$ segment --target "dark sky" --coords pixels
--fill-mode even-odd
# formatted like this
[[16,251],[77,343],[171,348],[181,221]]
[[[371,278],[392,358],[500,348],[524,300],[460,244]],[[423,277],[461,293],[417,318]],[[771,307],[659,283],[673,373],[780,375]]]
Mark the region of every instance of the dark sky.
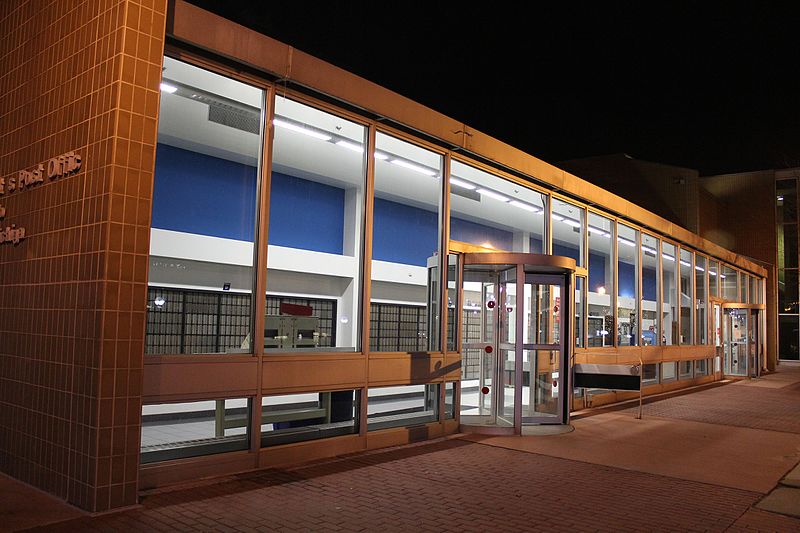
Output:
[[200,5],[395,91],[550,162],[622,151],[637,158],[696,168],[707,174],[800,165],[800,16],[765,2],[728,2],[702,6],[666,2],[592,3],[496,2],[482,2],[469,9],[464,2],[256,2],[190,0]]

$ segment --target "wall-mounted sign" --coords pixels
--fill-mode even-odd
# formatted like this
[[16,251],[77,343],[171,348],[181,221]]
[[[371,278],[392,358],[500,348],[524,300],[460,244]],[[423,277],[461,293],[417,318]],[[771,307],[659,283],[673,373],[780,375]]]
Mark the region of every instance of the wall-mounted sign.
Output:
[[[7,178],[0,177],[0,197],[17,192],[20,192],[27,188],[31,188],[44,182],[45,177],[52,180],[76,173],[82,168],[82,157],[74,152],[69,152],[50,159],[46,162],[36,165],[34,169],[18,171],[16,176]],[[17,227],[15,223],[4,228],[0,225],[0,244],[17,244],[25,238],[26,232],[24,227]],[[4,219],[6,212],[5,206],[0,205],[0,220]]]

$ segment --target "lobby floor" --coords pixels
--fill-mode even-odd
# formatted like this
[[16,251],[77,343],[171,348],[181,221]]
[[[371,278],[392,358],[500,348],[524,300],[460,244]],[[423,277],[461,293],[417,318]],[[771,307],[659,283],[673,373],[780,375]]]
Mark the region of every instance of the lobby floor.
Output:
[[[493,437],[466,435],[367,453],[286,469],[264,471],[147,495],[136,509],[94,517],[86,516],[29,488],[6,478],[0,478],[0,496],[16,493],[18,503],[0,497],[0,531],[15,531],[37,526],[46,531],[428,531],[800,531],[800,498],[781,508],[784,515],[759,508],[774,493],[788,491],[785,478],[800,461],[800,366],[781,365],[779,373],[645,404],[643,420],[635,419],[635,409],[608,410],[574,420],[574,432],[551,436]],[[37,505],[19,506],[25,491],[37,493]],[[31,516],[36,507],[44,511]]]

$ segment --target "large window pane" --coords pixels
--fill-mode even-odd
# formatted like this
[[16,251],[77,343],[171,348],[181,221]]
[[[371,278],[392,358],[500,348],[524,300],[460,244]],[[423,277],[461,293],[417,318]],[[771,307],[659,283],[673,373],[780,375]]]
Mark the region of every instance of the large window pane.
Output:
[[439,385],[434,384],[416,385],[368,388],[368,431],[394,427],[404,427],[422,424],[438,420],[439,390]]
[[790,313],[794,314],[798,313],[798,301],[800,297],[798,293],[798,270],[778,270],[779,309],[779,313]]
[[[391,312],[371,317],[371,336],[376,335],[373,343],[376,351],[423,351],[438,349],[439,315],[438,311],[440,227],[440,214],[442,157],[428,150],[379,132],[376,139],[375,168],[375,190],[372,243],[371,296],[373,306],[377,303],[395,306],[405,314],[406,319]],[[405,339],[399,350],[391,342],[383,343],[383,335]],[[407,320],[414,313],[418,320]]]
[[722,298],[731,301],[738,301],[738,289],[737,285],[738,279],[737,271],[725,264],[722,264],[722,272],[720,276]]
[[793,177],[792,179],[779,180],[776,182],[777,204],[777,221],[779,224],[789,222],[797,222],[797,198],[796,181]]
[[552,234],[552,251],[553,255],[569,257],[575,259],[577,266],[584,267],[584,257],[585,209],[554,198],[552,208],[551,218]]
[[797,224],[785,224],[783,225],[778,225],[778,244],[778,268],[798,268],[798,228]]
[[544,219],[544,208],[545,196],[538,192],[454,160],[451,165],[450,192],[450,239],[500,251],[532,253],[543,253]]
[[662,299],[662,344],[669,345],[677,344],[678,327],[677,310],[677,270],[678,262],[676,258],[677,251],[675,246],[666,242],[662,242],[662,290],[663,294]]
[[708,300],[706,288],[706,258],[696,253],[695,258],[695,308],[697,328],[697,340],[696,344],[707,344],[707,328]]
[[800,318],[796,315],[779,316],[779,359],[798,360],[800,350],[798,350],[799,334]]
[[613,346],[613,340],[612,334],[614,325],[611,303],[614,289],[613,282],[613,260],[612,221],[594,213],[588,213],[588,231],[589,251],[588,266],[589,276],[588,299],[588,347]]
[[575,343],[575,347],[584,347],[584,318],[586,315],[586,294],[585,290],[586,282],[586,278],[581,276],[576,276],[575,301],[574,305],[575,312],[573,329],[574,331]]
[[271,446],[356,433],[358,432],[358,391],[352,390],[330,392],[308,393],[262,397],[261,447]]
[[141,451],[141,463],[147,463],[248,449],[249,441],[250,401],[246,398],[146,405],[142,406]]
[[693,280],[692,251],[681,249],[680,254],[680,308],[681,316],[680,320],[681,334],[680,344],[694,344],[693,332],[694,328],[693,317],[694,306],[693,291]]
[[642,324],[641,333],[642,345],[655,345],[659,343],[658,334],[659,330],[658,293],[658,279],[660,262],[658,254],[659,240],[652,236],[641,233],[642,267],[641,312],[642,318]]
[[[165,58],[161,91],[151,229],[148,308],[145,353],[217,353],[250,351],[253,277],[253,257],[264,94],[262,90],[170,58]],[[122,225],[111,224],[111,234],[122,235]]]
[[708,262],[709,280],[709,292],[711,297],[720,297],[719,288],[719,264],[717,261],[709,260]]
[[273,155],[270,196],[267,273],[267,303],[265,311],[264,350],[280,352],[318,350],[358,350],[361,283],[360,278],[361,252],[363,244],[365,163],[364,148],[366,131],[364,127],[337,116],[277,95],[275,105]]
[[618,223],[617,227],[618,261],[617,322],[617,345],[622,346],[631,346],[637,344],[638,334],[638,326],[637,322],[639,291],[638,273],[639,257],[639,231]]

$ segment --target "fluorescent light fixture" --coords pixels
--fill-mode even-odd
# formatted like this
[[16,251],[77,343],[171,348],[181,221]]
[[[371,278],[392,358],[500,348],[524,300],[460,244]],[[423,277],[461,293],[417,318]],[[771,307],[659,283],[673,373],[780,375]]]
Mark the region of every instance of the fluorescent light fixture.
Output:
[[390,162],[394,164],[417,172],[431,177],[436,177],[436,172],[426,167],[407,161],[403,159],[392,159]]
[[648,246],[644,245],[641,246],[641,247],[643,251],[647,252],[651,254],[655,255],[657,254],[657,250]]
[[277,126],[297,132],[302,133],[317,139],[325,141],[331,141],[332,136],[319,132],[279,118],[273,118],[273,124]]
[[705,269],[699,266],[695,266],[695,269],[701,272],[705,272]]
[[570,218],[564,218],[563,222],[567,225],[568,225],[575,228],[580,228],[581,226],[581,222]]
[[175,86],[171,85],[167,83],[161,82],[160,85],[160,90],[165,92],[171,94],[176,92],[178,88]]
[[594,234],[599,235],[603,237],[610,238],[611,234],[600,228],[589,226],[588,228],[589,234]]
[[723,279],[727,278],[726,277],[725,275],[721,274],[720,273],[720,278]]
[[709,275],[713,276],[717,276],[717,273],[713,271],[709,270]]
[[475,190],[477,187],[469,183],[458,178],[452,177],[449,179],[451,185],[454,185],[461,188],[469,190]]
[[509,204],[521,209],[532,212],[538,213],[540,210],[534,206],[517,200],[511,200]]
[[691,267],[691,264],[683,260],[680,260],[680,264],[684,266]]
[[564,217],[556,213],[551,213],[551,218],[556,220],[559,221],[563,221],[564,219]]
[[389,159],[389,156],[387,154],[377,151],[375,151],[374,155],[375,159],[381,160],[385,160]]
[[635,242],[629,240],[622,237],[618,237],[618,242],[631,247],[635,247]]
[[340,140],[335,143],[336,145],[358,153],[363,153],[363,148],[360,144],[356,143],[346,140]]
[[672,256],[668,254],[664,253],[662,253],[662,257],[670,261],[675,261],[675,258]]
[[495,199],[502,202],[509,202],[510,199],[494,191],[489,190],[481,188],[478,188],[477,192],[488,197]]
[[[782,195],[778,195],[777,198],[778,201],[782,201],[784,200],[784,196]],[[162,85],[163,87],[163,84]]]

